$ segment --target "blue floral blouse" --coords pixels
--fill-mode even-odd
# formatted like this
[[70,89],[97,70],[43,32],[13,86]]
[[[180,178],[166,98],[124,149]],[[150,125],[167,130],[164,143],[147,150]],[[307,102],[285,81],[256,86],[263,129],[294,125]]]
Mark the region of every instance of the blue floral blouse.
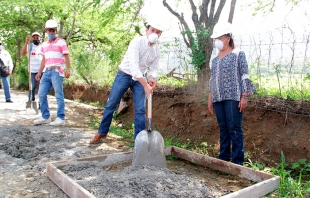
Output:
[[244,92],[248,92],[249,96],[251,93],[252,95],[255,90],[254,86],[252,82],[249,78],[248,69],[248,62],[247,64],[245,53],[242,51],[233,50],[231,53],[222,58],[217,57],[212,60],[211,71],[211,76],[209,84],[209,90],[212,94],[212,103],[227,100],[231,100],[240,101],[241,94]]

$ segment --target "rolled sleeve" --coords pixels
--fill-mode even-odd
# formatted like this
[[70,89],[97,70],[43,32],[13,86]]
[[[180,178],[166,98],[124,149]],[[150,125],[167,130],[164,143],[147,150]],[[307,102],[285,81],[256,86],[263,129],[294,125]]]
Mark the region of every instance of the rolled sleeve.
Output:
[[241,92],[248,92],[249,95],[253,94],[255,92],[255,88],[253,83],[252,82],[249,77],[248,70],[248,62],[247,64],[245,53],[242,51],[240,51],[239,56],[239,65],[241,80]]

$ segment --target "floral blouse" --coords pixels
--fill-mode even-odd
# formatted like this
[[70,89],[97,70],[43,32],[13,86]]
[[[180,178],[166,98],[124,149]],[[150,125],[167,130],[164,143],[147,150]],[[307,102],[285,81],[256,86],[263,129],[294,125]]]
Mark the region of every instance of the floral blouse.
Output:
[[242,51],[233,50],[231,53],[222,58],[217,57],[212,60],[211,71],[211,76],[209,84],[209,90],[212,94],[212,103],[227,100],[231,100],[240,101],[241,94],[244,92],[248,92],[249,96],[251,93],[252,95],[255,90],[254,86],[252,82],[249,78],[248,69],[248,62],[247,64],[245,53]]

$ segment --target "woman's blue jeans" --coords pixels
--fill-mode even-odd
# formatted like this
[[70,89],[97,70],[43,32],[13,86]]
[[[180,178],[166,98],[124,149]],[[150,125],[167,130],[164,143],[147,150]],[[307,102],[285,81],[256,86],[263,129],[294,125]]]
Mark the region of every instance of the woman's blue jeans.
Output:
[[42,114],[43,119],[48,119],[50,116],[50,112],[48,103],[47,96],[53,86],[54,90],[58,108],[57,109],[57,117],[58,117],[63,120],[65,119],[65,105],[63,87],[63,78],[65,77],[60,76],[58,72],[54,69],[52,70],[46,70],[42,76],[40,82],[40,84],[38,93],[40,105],[40,109]]
[[123,71],[118,71],[111,89],[110,95],[105,107],[102,120],[98,129],[98,134],[102,135],[106,135],[109,131],[110,126],[112,121],[113,115],[121,99],[129,87],[132,91],[134,103],[134,139],[138,134],[138,133],[145,129],[146,123],[146,117],[145,113],[146,105],[146,95],[144,89],[142,85],[139,81],[132,80],[131,76],[122,72]]
[[240,164],[244,163],[244,138],[242,128],[242,118],[243,114],[238,107],[239,101],[228,100],[224,101],[218,102],[213,103],[217,119],[220,129],[220,152],[219,159],[227,161],[231,159],[233,163]]

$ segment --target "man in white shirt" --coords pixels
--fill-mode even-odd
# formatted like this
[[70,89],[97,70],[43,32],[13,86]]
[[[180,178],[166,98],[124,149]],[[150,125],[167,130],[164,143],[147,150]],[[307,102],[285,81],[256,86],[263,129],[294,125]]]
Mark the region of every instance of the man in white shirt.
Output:
[[[119,66],[119,70],[116,76],[106,105],[101,123],[98,129],[98,133],[90,141],[91,144],[100,143],[101,139],[106,138],[109,131],[114,112],[122,97],[129,87],[132,91],[134,102],[134,139],[140,131],[145,130],[146,116],[145,117],[146,102],[146,98],[148,98],[152,91],[152,86],[156,86],[155,78],[156,78],[159,65],[160,53],[159,47],[157,43],[158,38],[161,36],[163,30],[161,25],[155,22],[151,22],[146,27],[146,35],[137,37],[132,40],[129,45],[126,53],[122,62]],[[147,69],[147,81],[144,77]]]
[[11,56],[8,51],[4,50],[2,44],[1,40],[0,42],[0,58],[2,61],[4,65],[8,70],[8,76],[4,77],[5,76],[1,76],[2,82],[2,83],[4,90],[5,98],[6,102],[10,103],[14,102],[11,100],[10,89],[10,76],[12,73],[14,67]]
[[[35,93],[37,82],[35,78],[40,68],[40,66],[42,59],[41,47],[40,40],[40,35],[38,32],[34,32],[33,34],[32,32],[32,42],[33,43],[29,44],[30,40],[30,36],[27,36],[25,40],[25,43],[22,48],[21,53],[22,55],[26,55],[27,53],[28,61],[30,61],[31,82],[32,86],[31,94],[32,96],[29,100],[35,101]],[[30,53],[28,50],[30,47]]]

